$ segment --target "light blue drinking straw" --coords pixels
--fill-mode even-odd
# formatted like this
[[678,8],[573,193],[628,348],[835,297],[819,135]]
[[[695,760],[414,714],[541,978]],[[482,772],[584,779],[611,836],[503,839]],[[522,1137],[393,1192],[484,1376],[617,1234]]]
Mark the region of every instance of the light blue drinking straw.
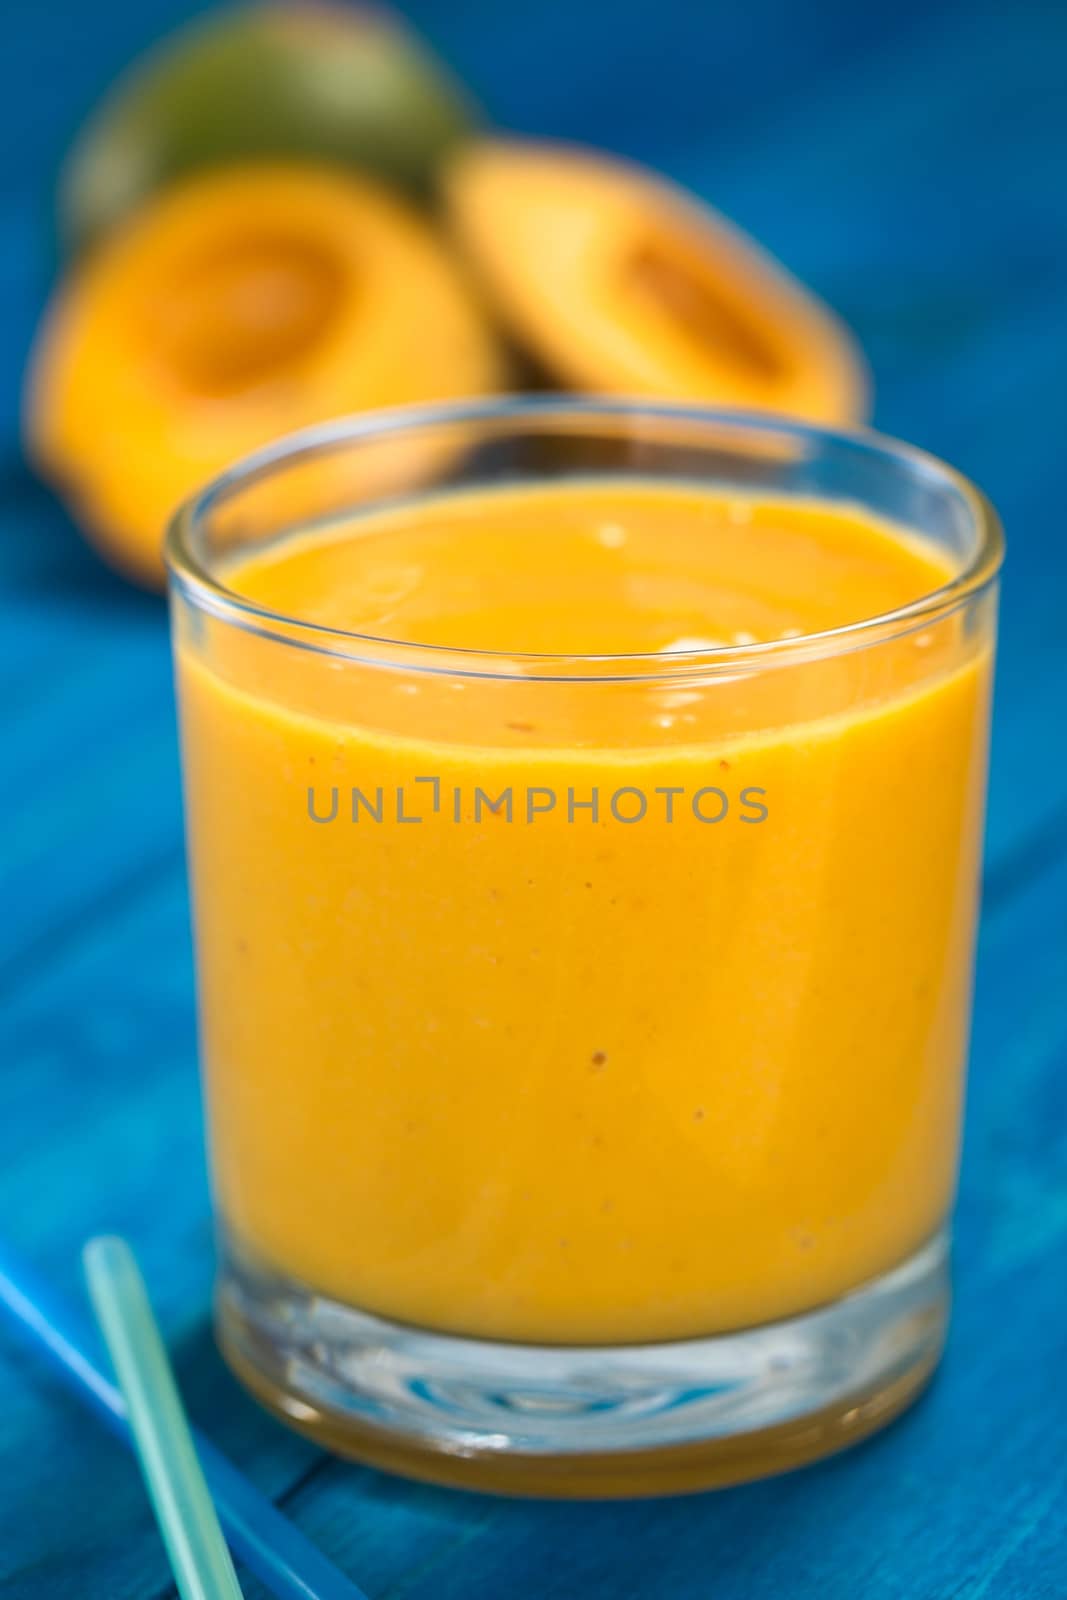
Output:
[[168,1360],[133,1252],[122,1238],[105,1235],[89,1240],[82,1255],[90,1296],[127,1405],[127,1413],[141,1467],[182,1600],[242,1600],[240,1586],[197,1456]]
[[[364,1593],[352,1583],[209,1441],[194,1434],[198,1456],[236,1556],[281,1600],[366,1600]],[[32,1337],[36,1346],[113,1433],[129,1445],[132,1441],[125,1405],[119,1390],[99,1369],[85,1350],[81,1320],[0,1238],[0,1311],[6,1312],[15,1328]]]

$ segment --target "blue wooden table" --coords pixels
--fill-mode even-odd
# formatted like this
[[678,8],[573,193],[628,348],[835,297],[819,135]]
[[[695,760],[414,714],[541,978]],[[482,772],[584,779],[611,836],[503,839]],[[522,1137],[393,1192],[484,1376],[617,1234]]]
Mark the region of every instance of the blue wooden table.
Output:
[[[1050,0],[854,5],[851,0],[654,0],[423,0],[409,9],[467,75],[501,123],[609,144],[660,165],[735,216],[840,308],[866,344],[877,380],[877,423],[936,451],[979,479],[1003,512],[1012,546],[1006,588],[971,1091],[958,1232],[956,1316],[946,1367],[927,1399],[885,1435],[850,1454],[789,1478],[699,1498],[616,1507],[509,1503],[418,1487],[329,1460],[263,1417],[223,1371],[209,1334],[210,1239],[197,1099],[191,970],[166,622],[162,604],[125,588],[99,565],[18,459],[15,384],[49,274],[45,199],[55,163],[75,120],[118,65],[185,9],[177,2],[8,0],[0,26],[0,360],[2,812],[0,839],[0,1227],[61,1289],[78,1296],[77,1247],[91,1230],[120,1229],[136,1242],[196,1420],[377,1600],[496,1597],[894,1597],[1049,1597],[1067,1593],[1067,533],[1067,8]],[[169,1592],[165,1564],[133,1464],[30,1355],[0,1331],[0,1590],[11,1599],[142,1600]]]

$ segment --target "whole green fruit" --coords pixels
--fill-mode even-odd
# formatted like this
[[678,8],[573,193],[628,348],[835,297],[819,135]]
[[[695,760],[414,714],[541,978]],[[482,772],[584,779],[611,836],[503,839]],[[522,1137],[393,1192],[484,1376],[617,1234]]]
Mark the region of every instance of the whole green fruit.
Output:
[[307,5],[283,0],[224,11],[181,30],[123,74],[78,136],[61,173],[59,203],[61,236],[76,251],[133,210],[154,190],[195,169],[234,161],[289,157],[351,164],[412,192],[429,192],[439,160],[472,128],[476,114],[463,89],[404,23],[387,11],[315,0]]

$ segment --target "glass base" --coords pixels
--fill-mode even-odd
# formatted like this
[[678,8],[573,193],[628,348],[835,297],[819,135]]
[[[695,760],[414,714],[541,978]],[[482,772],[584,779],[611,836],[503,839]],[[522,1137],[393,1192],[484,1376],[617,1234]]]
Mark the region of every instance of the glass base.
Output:
[[536,1346],[475,1340],[417,1330],[354,1310],[250,1264],[231,1247],[225,1249],[217,1294],[218,1331],[223,1354],[239,1378],[277,1415],[331,1451],[410,1476],[478,1490],[568,1497],[653,1495],[727,1485],[791,1468],[843,1448],[886,1424],[915,1398],[931,1376],[942,1350],[949,1304],[947,1235],[943,1232],[898,1268],[832,1304],[800,1317],[735,1333],[656,1345]]

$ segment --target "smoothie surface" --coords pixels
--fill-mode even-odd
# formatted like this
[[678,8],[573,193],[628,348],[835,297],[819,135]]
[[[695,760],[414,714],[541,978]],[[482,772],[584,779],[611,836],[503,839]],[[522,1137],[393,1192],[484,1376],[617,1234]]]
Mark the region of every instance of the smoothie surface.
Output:
[[229,587],[262,605],[308,623],[409,643],[517,654],[637,654],[767,642],[862,621],[922,597],[947,582],[951,570],[933,547],[846,504],[751,500],[696,486],[574,479],[555,486],[513,487],[438,495],[412,507],[368,514],[324,533],[296,536],[228,569]]

